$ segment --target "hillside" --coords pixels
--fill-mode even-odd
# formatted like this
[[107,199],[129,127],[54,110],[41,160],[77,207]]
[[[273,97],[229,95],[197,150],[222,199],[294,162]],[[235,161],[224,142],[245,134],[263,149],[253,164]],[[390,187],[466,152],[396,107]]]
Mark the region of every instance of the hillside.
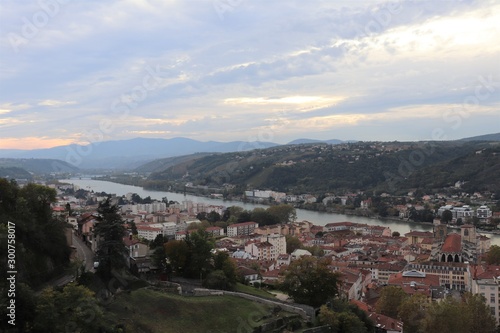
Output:
[[197,153],[199,154],[186,155],[182,156],[172,157],[161,159],[157,159],[137,167],[134,171],[139,173],[143,173],[160,172],[178,164],[184,163],[210,155],[210,153]]
[[[191,182],[196,185],[212,186],[216,187],[228,183],[249,188],[271,189],[277,191],[303,193],[318,193],[336,190],[379,190],[392,192],[405,191],[418,185],[433,186],[433,176],[425,177],[439,172],[447,175],[440,184],[452,185],[464,175],[473,184],[478,176],[478,186],[489,187],[488,182],[495,184],[500,173],[490,173],[496,169],[484,169],[485,165],[495,164],[498,156],[489,154],[479,155],[474,152],[490,147],[490,143],[478,142],[450,142],[367,142],[332,145],[322,143],[282,146],[246,152],[215,154],[196,159],[188,160],[174,165],[163,171],[151,173],[149,181],[175,181],[180,179],[184,182]],[[457,170],[455,174],[442,167],[450,164],[460,165],[459,161],[466,157],[471,161],[462,169],[468,172]],[[417,171],[421,171],[417,177],[421,182],[406,180],[414,175]]]
[[455,158],[451,160],[421,169],[417,171],[409,177],[405,183],[406,187],[440,188],[448,186],[453,186],[457,181],[466,182],[462,186],[463,189],[469,192],[484,190],[497,191],[500,189],[500,144],[496,146],[472,152],[464,156]]
[[104,141],[86,145],[79,145],[75,144],[44,149],[24,150],[0,150],[0,158],[33,158],[56,159],[67,161],[76,167],[87,169],[122,169],[131,170],[147,162],[160,158],[178,156],[204,152],[222,152],[245,151],[257,148],[265,148],[278,145],[270,142],[248,142],[240,141],[224,142],[210,141],[204,142],[180,137],[171,139],[153,138],[137,138],[125,140]]
[[39,174],[48,174],[56,172],[77,172],[79,169],[70,164],[60,160],[52,159],[23,158],[0,158],[0,168],[20,168],[32,173]]
[[[108,305],[105,314],[107,320],[113,323],[118,323],[124,327],[126,332],[174,333],[181,332],[189,333],[208,332],[249,332],[266,323],[281,317],[287,313],[269,316],[273,312],[273,308],[259,303],[232,296],[188,297],[162,293],[146,289],[140,289],[129,293],[123,293],[117,296],[116,300]],[[260,319],[265,316],[271,317],[268,319]],[[214,314],[215,308],[218,315]]]
[[16,167],[1,167],[0,165],[0,178],[15,179],[24,179],[31,180],[32,176],[29,172],[22,168]]
[[500,133],[493,133],[495,134],[490,134],[477,136],[465,138],[464,138],[459,141],[500,141]]

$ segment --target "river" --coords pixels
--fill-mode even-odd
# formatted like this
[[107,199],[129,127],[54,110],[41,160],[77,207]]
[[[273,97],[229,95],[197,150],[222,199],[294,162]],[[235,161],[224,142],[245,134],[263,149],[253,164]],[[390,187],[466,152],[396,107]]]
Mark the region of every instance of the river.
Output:
[[[202,203],[214,205],[221,205],[226,207],[233,206],[240,206],[247,210],[251,210],[257,207],[267,208],[268,206],[257,204],[203,197],[193,196],[193,195],[171,192],[146,190],[141,187],[120,184],[107,181],[94,180],[85,178],[73,179],[60,180],[60,182],[71,183],[83,189],[96,192],[104,192],[121,196],[130,193],[136,193],[143,198],[150,196],[153,199],[161,200],[164,197],[180,203],[183,201],[188,200],[198,203]],[[332,222],[342,222],[347,221],[372,225],[380,225],[389,227],[393,232],[397,231],[402,235],[412,230],[423,231],[432,231],[432,225],[412,222],[398,221],[384,221],[358,216],[312,211],[301,209],[296,209],[297,221],[309,221],[317,225],[325,225]],[[485,236],[491,237],[491,245],[500,245],[500,235],[493,235],[489,234]]]

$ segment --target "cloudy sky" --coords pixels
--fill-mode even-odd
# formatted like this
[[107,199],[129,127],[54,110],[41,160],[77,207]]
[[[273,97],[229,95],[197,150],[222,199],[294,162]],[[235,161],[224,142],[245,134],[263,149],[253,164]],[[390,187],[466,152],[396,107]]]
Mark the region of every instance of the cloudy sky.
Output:
[[500,1],[386,1],[154,0],[52,0],[26,1],[4,0],[0,5],[0,148],[29,149],[76,143],[144,137],[172,138],[182,136],[204,141],[258,140],[285,143],[296,138],[378,140],[407,140],[454,139],[500,131]]

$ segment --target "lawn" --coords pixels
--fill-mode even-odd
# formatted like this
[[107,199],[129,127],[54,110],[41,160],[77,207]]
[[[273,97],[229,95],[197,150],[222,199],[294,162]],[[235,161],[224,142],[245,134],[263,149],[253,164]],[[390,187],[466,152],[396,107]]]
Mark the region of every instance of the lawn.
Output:
[[276,296],[272,294],[263,289],[256,288],[251,286],[245,285],[241,283],[237,283],[234,289],[234,291],[238,292],[245,293],[261,297],[269,299],[276,300]]
[[263,323],[260,319],[265,315],[269,315],[272,311],[270,307],[240,298],[231,296],[189,297],[163,293],[146,289],[141,289],[121,294],[111,303],[107,305],[105,315],[110,322],[124,325],[127,332],[169,333],[174,332],[185,333],[194,332],[198,333],[233,332],[250,332],[252,328],[259,326]]

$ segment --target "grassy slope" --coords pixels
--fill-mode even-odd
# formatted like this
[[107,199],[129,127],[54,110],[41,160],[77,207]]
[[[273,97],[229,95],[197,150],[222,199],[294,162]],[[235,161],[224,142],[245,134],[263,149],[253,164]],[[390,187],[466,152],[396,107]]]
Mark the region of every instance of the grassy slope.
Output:
[[112,322],[125,324],[127,332],[160,332],[164,333],[177,332],[187,333],[192,332],[235,332],[240,325],[244,332],[244,327],[255,327],[260,325],[254,320],[270,313],[271,309],[264,305],[239,298],[230,296],[192,297],[184,297],[177,295],[167,294],[145,289],[139,289],[128,294],[124,293],[119,295],[107,308],[106,315]]

